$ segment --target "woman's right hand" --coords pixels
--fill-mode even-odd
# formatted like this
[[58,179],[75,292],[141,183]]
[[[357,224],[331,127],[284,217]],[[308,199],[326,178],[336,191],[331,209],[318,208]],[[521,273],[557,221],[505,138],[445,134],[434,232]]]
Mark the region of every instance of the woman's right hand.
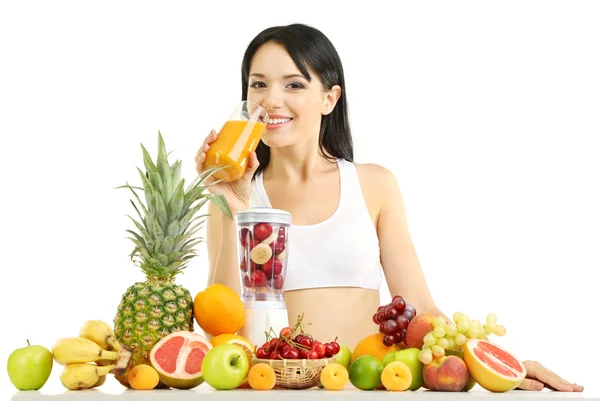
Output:
[[[209,187],[209,191],[213,194],[222,194],[226,199],[230,209],[234,214],[238,212],[249,208],[251,192],[251,183],[253,175],[259,165],[259,163],[255,152],[251,152],[246,170],[240,179],[232,182],[220,182]],[[216,130],[212,130],[210,134],[206,138],[195,156],[197,174],[202,174],[206,169],[204,164],[206,157],[206,153],[210,147],[210,144],[214,142],[217,138]],[[216,180],[212,177],[207,177],[204,182],[207,185],[213,184]]]

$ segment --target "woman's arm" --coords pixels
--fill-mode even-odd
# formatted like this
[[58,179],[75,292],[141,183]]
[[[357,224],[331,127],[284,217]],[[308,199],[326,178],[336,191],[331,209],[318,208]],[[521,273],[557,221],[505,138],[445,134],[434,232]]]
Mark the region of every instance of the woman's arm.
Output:
[[207,285],[211,285],[217,283],[225,285],[232,289],[239,295],[241,295],[239,276],[237,248],[237,232],[235,221],[226,216],[213,202],[209,202],[207,223],[207,239],[206,237],[209,264],[208,279]]
[[391,296],[400,295],[416,308],[417,313],[430,313],[443,316],[449,321],[451,320],[439,309],[434,301],[426,282],[424,274],[415,250],[409,230],[403,198],[395,177],[390,171],[378,165],[372,172],[376,177],[370,182],[376,182],[380,198],[381,207],[377,223],[377,229],[380,245],[381,261]]

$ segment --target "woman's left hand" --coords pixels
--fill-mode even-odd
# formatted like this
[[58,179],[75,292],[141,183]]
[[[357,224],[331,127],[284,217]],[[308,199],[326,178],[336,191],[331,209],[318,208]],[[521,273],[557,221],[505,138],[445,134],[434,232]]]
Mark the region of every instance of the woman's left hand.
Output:
[[527,371],[526,379],[518,386],[519,389],[526,390],[533,390],[538,391],[546,387],[552,390],[567,392],[581,392],[585,389],[583,387],[574,383],[570,383],[545,367],[539,361],[522,361]]

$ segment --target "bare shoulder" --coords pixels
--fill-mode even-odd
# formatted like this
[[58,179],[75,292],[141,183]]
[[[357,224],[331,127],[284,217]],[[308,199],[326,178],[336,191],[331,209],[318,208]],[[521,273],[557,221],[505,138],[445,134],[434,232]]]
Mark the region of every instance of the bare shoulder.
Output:
[[394,191],[398,189],[397,181],[394,173],[385,167],[374,163],[362,163],[364,164],[355,163],[359,180],[364,191],[368,192],[375,191],[385,196],[390,191]]

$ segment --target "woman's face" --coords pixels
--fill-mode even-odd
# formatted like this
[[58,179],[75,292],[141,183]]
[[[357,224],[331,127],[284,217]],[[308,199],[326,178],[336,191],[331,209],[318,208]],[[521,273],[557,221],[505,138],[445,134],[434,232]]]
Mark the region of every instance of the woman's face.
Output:
[[265,108],[270,118],[262,138],[263,142],[270,147],[278,147],[294,145],[313,140],[318,139],[322,114],[331,113],[339,95],[339,87],[327,92],[323,89],[322,83],[314,72],[308,69],[313,81],[310,82],[303,76],[283,46],[275,43],[269,42],[260,47],[251,61],[247,99]]

